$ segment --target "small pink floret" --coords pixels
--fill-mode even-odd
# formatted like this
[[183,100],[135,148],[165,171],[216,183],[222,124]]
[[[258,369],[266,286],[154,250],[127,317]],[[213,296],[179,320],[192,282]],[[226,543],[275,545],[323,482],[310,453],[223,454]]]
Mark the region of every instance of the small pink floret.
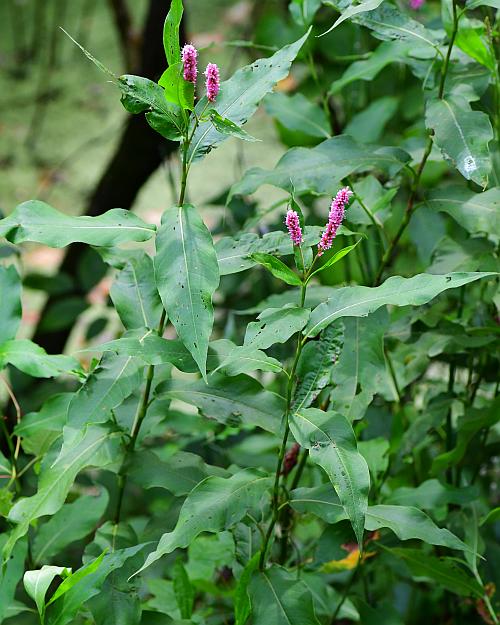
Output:
[[409,0],[409,5],[412,10],[418,10],[424,5],[425,1],[426,0]]
[[327,250],[331,248],[333,241],[342,222],[344,217],[345,210],[353,194],[349,187],[345,187],[338,192],[331,204],[328,221],[318,246],[318,256],[320,256]]
[[189,82],[196,83],[197,73],[197,51],[195,47],[190,44],[186,44],[182,50],[183,74],[184,79]]
[[293,244],[299,246],[303,242],[302,231],[300,225],[298,213],[295,211],[290,209],[287,212],[285,220],[286,225],[288,229],[291,240]]
[[220,83],[219,70],[218,66],[213,63],[208,63],[205,71],[206,81],[206,89],[207,97],[210,102],[214,102],[216,99],[219,92]]

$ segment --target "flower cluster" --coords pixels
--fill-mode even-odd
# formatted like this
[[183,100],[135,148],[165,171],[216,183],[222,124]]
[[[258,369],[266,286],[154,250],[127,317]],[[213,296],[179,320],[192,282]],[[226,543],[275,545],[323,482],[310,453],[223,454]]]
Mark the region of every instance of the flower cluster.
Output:
[[318,246],[318,256],[320,256],[327,250],[331,248],[334,239],[343,220],[345,210],[353,194],[349,187],[345,187],[338,192],[331,204],[328,221]]
[[412,10],[418,10],[424,5],[425,1],[426,0],[409,0],[409,5]]
[[[195,85],[198,73],[197,64],[197,59],[198,53],[195,47],[190,44],[186,44],[183,48],[181,54],[183,66],[183,79]],[[209,62],[204,73],[206,80],[205,82],[207,98],[212,104],[216,100],[220,87],[220,82],[219,69],[217,65]]]
[[300,225],[298,213],[291,209],[287,211],[285,222],[288,229],[291,240],[293,244],[299,246],[303,242],[302,231]]

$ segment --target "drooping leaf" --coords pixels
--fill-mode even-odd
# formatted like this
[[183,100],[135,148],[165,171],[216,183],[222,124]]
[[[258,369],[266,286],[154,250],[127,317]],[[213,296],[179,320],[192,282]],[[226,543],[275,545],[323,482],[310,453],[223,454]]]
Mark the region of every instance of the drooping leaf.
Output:
[[141,242],[150,239],[155,233],[155,226],[147,224],[130,211],[121,209],[112,209],[96,217],[81,216],[77,217],[65,215],[43,202],[36,200],[31,200],[21,204],[7,217],[0,221],[0,235],[13,243],[20,243],[28,241],[42,243],[50,247],[59,248],[64,247],[71,243],[80,242],[98,246],[114,246],[123,242],[134,241]]
[[2,303],[2,313],[0,317],[0,345],[16,336],[21,319],[22,312],[21,301],[21,282],[17,271],[13,265],[6,267],[2,265],[0,268],[0,300]]
[[180,451],[163,462],[153,451],[142,450],[135,453],[128,471],[130,479],[144,488],[161,487],[171,492],[176,496],[182,496],[188,493],[206,478],[213,475],[222,477],[226,474],[225,470],[215,466],[208,465],[196,454]]
[[206,377],[206,362],[210,335],[212,331],[213,317],[212,296],[219,283],[219,269],[211,235],[194,206],[186,205],[170,208],[163,214],[162,223],[156,238],[156,246],[157,254],[154,261],[156,283],[165,309],[181,340],[192,355],[204,377]]
[[300,286],[302,282],[299,276],[279,259],[269,254],[256,252],[251,255],[251,259],[257,263],[265,267],[274,276],[287,284],[294,286]]
[[[236,239],[225,237],[218,240],[215,244],[219,266],[221,276],[243,271],[255,265],[256,261],[251,258],[253,253],[264,253],[276,256],[293,254],[293,247],[288,233],[284,231],[267,232],[262,238],[253,233],[246,233]],[[306,226],[304,233],[304,247],[315,245],[320,240],[322,228],[313,226]]]
[[482,597],[483,593],[482,588],[474,578],[465,572],[464,568],[454,559],[444,557],[440,558],[415,549],[393,548],[389,549],[385,548],[388,552],[405,561],[412,575],[418,580],[424,580],[438,585],[449,591],[462,596]]
[[64,355],[50,355],[46,353],[44,349],[27,339],[17,339],[8,341],[0,346],[0,369],[9,364],[29,375],[36,377],[46,378],[53,377],[66,373],[77,373],[81,372],[81,367],[78,361],[72,357]]
[[290,417],[290,427],[295,438],[300,445],[308,449],[311,460],[323,468],[331,481],[336,492],[349,517],[359,544],[362,544],[370,481],[369,471],[366,462],[357,449],[355,436],[351,425],[347,419],[338,413],[330,412],[310,408],[293,413]]
[[92,372],[70,402],[68,410],[68,424],[72,427],[78,427],[90,423],[101,423],[108,420],[111,410],[118,406],[142,384],[144,365],[142,361],[131,356],[119,356],[111,354],[105,354],[98,365]]
[[25,572],[23,579],[24,586],[27,593],[35,602],[42,622],[44,622],[45,606],[45,596],[48,589],[53,580],[58,576],[64,576],[71,572],[71,569],[56,566],[44,565],[40,570],[29,570]]
[[71,503],[64,504],[61,509],[57,512],[45,523],[40,527],[34,539],[32,548],[34,564],[40,564],[48,561],[70,544],[87,536],[97,525],[107,506],[109,498],[106,490],[102,489],[99,496],[83,495]]
[[300,580],[292,573],[281,567],[274,566],[269,569],[254,573],[249,586],[250,599],[252,608],[253,622],[263,625],[320,625],[315,614],[311,592],[306,584]]
[[55,514],[62,506],[69,490],[79,472],[87,466],[100,467],[112,464],[120,459],[119,453],[121,436],[102,427],[91,425],[84,429],[73,429],[65,426],[63,433],[64,441],[60,452],[56,460],[41,473],[36,494],[18,500],[10,510],[8,519],[13,523],[17,524],[10,534],[3,550],[3,558],[7,559],[17,541],[28,532],[30,523],[39,517]]
[[426,126],[434,131],[434,141],[441,151],[445,159],[449,160],[467,180],[472,180],[483,188],[487,186],[488,178],[492,168],[488,147],[489,142],[493,139],[493,130],[488,116],[484,112],[472,110],[466,98],[456,95],[449,96],[445,99],[435,99],[428,102],[426,109]]
[[340,135],[324,141],[314,148],[295,147],[288,151],[271,171],[256,167],[249,169],[240,181],[231,187],[228,200],[237,195],[248,195],[253,193],[264,184],[270,184],[290,192],[294,189],[297,194],[312,192],[319,194],[335,195],[343,179],[354,172],[382,170],[394,175],[406,164],[410,157],[403,149],[360,144],[347,135]]
[[192,490],[186,499],[179,514],[176,526],[172,532],[163,535],[155,551],[149,554],[141,571],[163,556],[173,551],[177,548],[186,547],[200,532],[208,532],[217,533],[234,525],[261,501],[263,494],[269,490],[271,478],[253,469],[248,469],[239,472],[229,478],[209,477]]
[[178,380],[170,380],[163,383],[157,389],[159,397],[166,397],[179,400],[197,407],[205,417],[230,425],[258,426],[267,431],[274,433],[279,431],[281,419],[284,411],[284,399],[280,396],[265,390],[257,380],[249,376],[242,374],[232,377],[228,377],[217,374],[211,374],[208,378],[208,385],[201,381],[188,383]]
[[[246,66],[239,70],[228,80],[221,83],[220,90],[214,108],[221,116],[241,126],[252,116],[263,97],[272,90],[275,84],[288,75],[291,64],[309,35],[309,30],[305,35],[295,42],[282,48],[271,57],[257,60],[253,64]],[[195,132],[188,153],[188,162],[201,158],[229,136],[219,132],[210,121],[201,123]],[[198,103],[195,109],[199,116],[207,104],[207,100],[204,96]]]
[[461,186],[454,186],[433,191],[425,201],[426,205],[432,209],[445,212],[449,215],[471,234],[483,233],[488,235],[492,234],[500,238],[500,187],[494,187],[482,193],[475,193]]
[[268,94],[264,100],[264,106],[267,113],[276,119],[286,128],[293,131],[299,132],[312,137],[325,139],[330,137],[330,132],[329,123],[323,110],[318,106],[309,101],[303,94],[299,93],[289,96],[279,92]]
[[110,290],[110,295],[116,310],[125,328],[130,329],[145,327],[155,330],[158,326],[162,309],[162,305],[154,278],[153,262],[147,254],[143,253],[140,258],[129,260],[118,274]]
[[317,341],[309,341],[304,347],[298,362],[296,373],[297,382],[293,397],[292,410],[299,411],[303,408],[308,408],[315,400],[323,388],[327,385],[332,373],[332,367],[336,364],[342,348],[344,337],[344,325],[340,322],[331,325],[324,330]]
[[419,274],[408,279],[397,276],[390,277],[382,285],[373,288],[364,286],[346,287],[338,289],[336,295],[317,307],[312,311],[310,319],[305,331],[305,336],[314,336],[330,323],[339,318],[353,316],[365,316],[383,306],[388,304],[396,306],[419,305],[425,304],[442,292],[451,288],[455,288],[482,278],[494,275],[490,272],[458,272],[444,275],[424,274]]
[[310,313],[309,309],[301,308],[293,306],[286,306],[281,309],[268,309],[259,314],[258,321],[248,324],[245,335],[244,346],[260,349],[266,349],[277,343],[284,343],[291,337],[305,326],[309,318]]
[[373,10],[377,8],[381,4],[383,0],[363,0],[359,3],[349,2],[349,6],[348,6],[344,12],[343,10],[341,15],[327,31],[321,34],[326,35],[346,20],[357,14]]

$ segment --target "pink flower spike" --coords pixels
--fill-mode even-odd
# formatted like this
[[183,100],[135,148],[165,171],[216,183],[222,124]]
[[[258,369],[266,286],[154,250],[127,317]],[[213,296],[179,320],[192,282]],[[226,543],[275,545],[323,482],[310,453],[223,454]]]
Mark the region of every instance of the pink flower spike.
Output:
[[219,70],[218,66],[213,63],[208,63],[205,71],[206,81],[206,87],[207,97],[210,102],[214,102],[219,92],[220,83]]
[[425,1],[426,0],[409,0],[409,5],[412,10],[418,10],[424,5]]
[[353,194],[349,187],[345,187],[338,192],[331,204],[328,221],[320,241],[318,244],[318,256],[322,255],[324,251],[331,248],[334,239],[343,220],[345,210]]
[[186,44],[182,50],[183,74],[183,78],[187,81],[194,83],[196,83],[197,73],[197,51],[195,47],[190,44]]
[[291,209],[287,211],[285,222],[288,229],[291,240],[294,245],[300,246],[303,241],[302,232],[300,225],[298,213]]

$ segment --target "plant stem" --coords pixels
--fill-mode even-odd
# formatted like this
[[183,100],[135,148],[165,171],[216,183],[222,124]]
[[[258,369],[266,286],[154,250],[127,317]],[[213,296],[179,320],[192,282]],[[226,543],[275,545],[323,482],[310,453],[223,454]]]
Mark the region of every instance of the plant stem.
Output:
[[[259,569],[263,571],[266,561],[266,556],[273,531],[280,514],[279,505],[279,486],[282,466],[286,450],[286,446],[290,430],[289,419],[294,381],[295,373],[303,346],[299,330],[296,352],[288,379],[286,400],[285,417],[285,428],[278,457],[273,488],[271,507],[272,507],[272,516],[265,538],[261,553],[259,564]],[[304,277],[301,289],[300,302],[300,307],[303,308],[305,302],[307,273]]]
[[358,562],[354,571],[346,585],[343,593],[339,603],[336,608],[332,617],[331,625],[335,625],[336,619],[339,613],[342,606],[347,598],[349,592],[359,572],[361,564],[361,557],[360,555]]
[[[427,145],[415,176],[410,192],[404,216],[395,236],[383,256],[375,279],[374,286],[378,286],[381,282],[382,276],[385,269],[392,261],[399,241],[409,223],[412,216],[416,208],[415,201],[418,192],[420,180],[425,166],[432,149],[433,139],[431,134],[428,139]],[[442,66],[440,83],[438,90],[438,98],[443,100],[446,77],[448,72],[450,59],[453,47],[458,30],[459,21],[456,0],[453,0],[453,24],[452,31],[448,45],[447,52]]]

